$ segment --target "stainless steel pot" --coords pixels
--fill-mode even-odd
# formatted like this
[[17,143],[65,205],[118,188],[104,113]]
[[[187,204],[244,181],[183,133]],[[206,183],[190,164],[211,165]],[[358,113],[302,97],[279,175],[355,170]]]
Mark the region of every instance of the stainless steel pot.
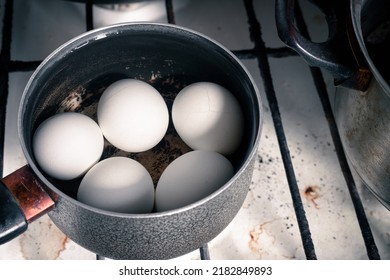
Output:
[[[102,256],[118,259],[168,259],[187,253],[200,247],[218,235],[232,220],[240,208],[246,196],[251,180],[256,151],[258,147],[262,121],[262,108],[257,88],[249,73],[231,52],[213,40],[188,29],[164,24],[140,23],[129,23],[116,25],[88,32],[66,43],[51,54],[36,70],[27,84],[20,105],[18,124],[21,144],[29,165],[2,179],[0,186],[0,223],[1,241],[5,242],[23,232],[29,222],[48,211],[51,219],[67,236],[83,247]],[[124,214],[105,211],[78,202],[75,197],[79,181],[61,182],[49,177],[39,168],[32,153],[31,140],[35,129],[46,118],[60,111],[78,111],[95,118],[97,101],[105,88],[114,81],[127,77],[139,79],[149,82],[161,92],[170,110],[175,96],[182,87],[197,81],[208,81],[222,84],[234,94],[242,107],[245,115],[244,140],[238,151],[229,158],[235,169],[235,176],[218,190],[200,201],[175,210],[158,213],[142,214]],[[102,158],[114,155],[130,156],[145,164],[156,181],[165,165],[189,149],[180,141],[171,123],[166,136],[153,150],[138,154],[127,154],[107,145]],[[33,189],[37,195],[32,197]]]
[[313,43],[300,33],[294,22],[294,0],[277,0],[276,9],[278,33],[281,39],[289,46],[296,50],[310,65],[324,68],[333,74],[337,86],[334,108],[338,127],[344,148],[351,164],[363,181],[374,194],[386,207],[390,209],[390,96],[389,78],[390,68],[388,64],[390,60],[389,48],[390,36],[390,2],[383,0],[372,0],[328,1],[318,0],[312,1],[326,14],[329,27],[329,36],[327,41],[322,43]]

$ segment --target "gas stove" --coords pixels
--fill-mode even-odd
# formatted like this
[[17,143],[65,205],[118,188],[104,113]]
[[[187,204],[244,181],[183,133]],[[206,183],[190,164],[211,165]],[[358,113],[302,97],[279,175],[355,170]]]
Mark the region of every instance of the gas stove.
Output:
[[[176,24],[202,33],[224,45],[240,58],[255,80],[261,94],[265,113],[261,140],[249,193],[241,209],[229,226],[207,245],[178,259],[296,259],[390,259],[390,212],[377,201],[348,166],[339,143],[331,109],[334,93],[333,79],[329,74],[318,69],[309,68],[305,62],[278,39],[275,22],[274,1],[260,0],[203,1],[172,1],[168,0],[136,1],[119,4],[97,4],[55,0],[0,0],[0,7],[2,44],[1,49],[1,85],[0,98],[2,149],[1,147],[2,172],[4,176],[25,165],[26,161],[18,141],[17,114],[21,94],[31,74],[41,61],[62,44],[88,30],[122,22],[146,21]],[[91,259],[102,258],[76,244],[61,232],[46,215],[31,224],[25,233],[0,247],[0,259]],[[308,1],[301,1],[301,7],[309,33],[315,41],[325,40],[327,29],[324,15]],[[348,180],[351,171],[353,180]]]

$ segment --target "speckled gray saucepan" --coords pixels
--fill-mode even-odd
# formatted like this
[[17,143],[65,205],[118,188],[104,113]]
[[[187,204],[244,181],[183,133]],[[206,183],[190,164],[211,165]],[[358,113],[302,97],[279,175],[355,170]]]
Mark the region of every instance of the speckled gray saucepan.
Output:
[[[51,54],[39,67],[28,82],[20,105],[19,126],[22,147],[28,162],[27,166],[2,181],[9,189],[14,190],[33,183],[47,192],[53,202],[47,206],[51,219],[67,236],[85,248],[102,256],[118,259],[166,259],[182,255],[198,248],[218,235],[232,220],[242,205],[249,188],[262,124],[262,110],[260,98],[253,80],[238,59],[229,51],[218,43],[198,33],[180,27],[162,24],[132,23],[111,26],[86,33],[66,43]],[[177,92],[186,85],[199,81],[215,82],[229,89],[236,97],[243,109],[245,121],[243,141],[238,151],[229,157],[235,169],[235,176],[218,190],[202,200],[182,208],[166,212],[145,214],[123,214],[105,211],[88,206],[75,200],[79,180],[62,182],[46,176],[36,163],[32,151],[31,142],[34,131],[41,122],[53,114],[64,111],[83,112],[96,120],[96,105],[104,89],[113,82],[123,78],[133,78],[146,81],[160,91],[170,109]],[[150,172],[155,183],[168,163],[189,150],[176,134],[171,123],[164,139],[152,150],[137,154],[126,154],[106,143],[103,158],[115,155],[128,156],[140,161]],[[16,200],[22,204],[27,198],[19,195]],[[44,200],[44,196],[39,195],[35,205]],[[25,219],[29,221],[35,219],[33,215]],[[11,187],[13,180],[19,187]],[[22,224],[19,233],[26,228]],[[14,227],[8,226],[9,232]]]

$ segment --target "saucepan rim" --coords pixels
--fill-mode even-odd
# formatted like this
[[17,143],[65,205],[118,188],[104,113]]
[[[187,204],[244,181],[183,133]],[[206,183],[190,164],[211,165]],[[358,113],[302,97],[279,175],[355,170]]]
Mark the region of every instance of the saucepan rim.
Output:
[[[110,25],[92,30],[75,37],[63,44],[46,57],[34,72],[26,84],[20,103],[18,114],[18,130],[20,143],[28,164],[36,175],[42,182],[46,186],[60,197],[72,201],[72,203],[87,210],[103,214],[109,216],[139,219],[155,218],[165,216],[177,214],[188,211],[204,204],[218,196],[231,186],[247,169],[257,150],[259,143],[262,129],[263,117],[262,103],[259,91],[253,78],[241,61],[227,48],[215,40],[205,35],[191,29],[180,26],[167,23],[143,22],[129,22]],[[85,44],[85,39],[91,38],[98,40],[104,38],[107,34],[134,26],[149,28],[173,29],[186,32],[207,40],[222,50],[233,59],[246,75],[252,86],[258,106],[258,129],[250,152],[241,166],[230,180],[223,186],[208,196],[196,202],[177,209],[161,212],[134,214],[120,213],[96,208],[80,202],[73,198],[63,192],[47,179],[35,163],[27,147],[28,145],[25,140],[25,132],[23,127],[24,117],[24,107],[29,98],[35,98],[29,93],[33,83],[50,62],[65,52],[73,51],[77,51],[77,47],[72,46],[82,47],[83,42]]]

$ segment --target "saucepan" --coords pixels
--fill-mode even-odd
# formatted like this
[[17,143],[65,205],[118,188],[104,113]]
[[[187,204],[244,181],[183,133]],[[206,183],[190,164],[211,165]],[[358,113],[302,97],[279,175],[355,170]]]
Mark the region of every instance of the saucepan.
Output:
[[345,151],[351,164],[364,183],[385,206],[390,209],[390,89],[389,85],[390,77],[389,56],[390,36],[390,2],[382,0],[323,1],[319,0],[311,1],[321,9],[326,16],[329,28],[329,37],[325,42],[319,43],[312,42],[301,34],[295,24],[294,8],[296,1],[292,0],[276,0],[276,12],[278,32],[281,39],[300,54],[310,65],[320,67],[330,72],[335,77],[336,93],[334,104],[334,111],[338,127]]
[[[145,23],[123,23],[90,31],[64,44],[47,57],[31,76],[22,96],[18,118],[20,142],[28,163],[2,180],[0,186],[0,220],[1,242],[5,243],[25,231],[29,223],[46,213],[64,234],[83,247],[101,256],[116,259],[164,259],[177,257],[197,249],[217,236],[232,220],[240,209],[249,189],[262,125],[262,105],[256,84],[242,63],[227,49],[215,40],[191,30],[174,25],[143,22]],[[44,120],[60,111],[73,111],[83,113],[96,119],[96,104],[104,89],[115,81],[124,78],[131,78],[145,81],[158,89],[170,110],[174,99],[180,89],[194,82],[207,81],[222,85],[233,93],[243,110],[244,119],[243,136],[240,148],[228,157],[234,168],[234,176],[215,192],[196,202],[171,210],[141,214],[124,214],[92,207],[77,200],[76,195],[79,179],[64,181],[53,179],[42,171],[33,154],[32,139],[35,130]],[[188,147],[180,143],[170,122],[167,135],[144,157],[152,161],[157,177],[169,161],[188,151]],[[111,156],[118,152],[111,148],[103,152],[103,157]]]

